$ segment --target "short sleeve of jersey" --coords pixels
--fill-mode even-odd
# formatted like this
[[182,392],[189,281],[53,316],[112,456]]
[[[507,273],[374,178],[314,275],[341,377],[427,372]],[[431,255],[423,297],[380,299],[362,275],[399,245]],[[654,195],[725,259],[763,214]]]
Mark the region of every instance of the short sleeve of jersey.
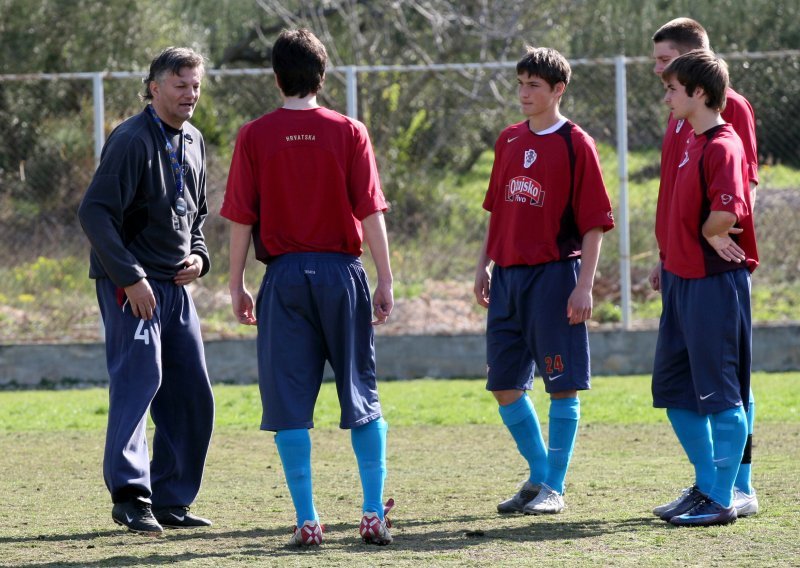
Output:
[[355,142],[348,186],[349,197],[352,207],[354,217],[361,220],[379,211],[386,211],[387,205],[381,187],[376,160],[373,149],[366,127],[358,121],[352,121],[355,129]]
[[497,187],[499,183],[498,176],[500,175],[499,171],[501,168],[501,160],[498,158],[500,150],[500,140],[502,140],[504,132],[497,140],[494,147],[495,155],[488,188],[482,206],[487,211],[492,212],[497,191]]
[[747,185],[747,181],[742,179],[743,170],[740,166],[742,161],[741,149],[735,142],[735,135],[730,138],[716,138],[711,142],[704,155],[704,162],[705,178],[707,186],[707,193],[711,211],[725,211],[735,214],[739,220],[750,212],[743,192]]
[[593,228],[601,227],[604,232],[614,228],[614,220],[610,200],[603,179],[599,159],[594,141],[588,135],[581,131],[576,131],[573,136],[573,142],[576,159],[574,205],[576,223],[581,236]]
[[241,128],[236,141],[228,178],[223,202],[220,213],[224,217],[239,224],[252,225],[258,222],[259,216],[259,195],[252,162],[248,150],[248,136],[250,123]]
[[732,125],[735,131],[741,139],[748,168],[748,182],[758,183],[758,168],[757,145],[755,126],[755,118],[753,109],[749,102],[741,95],[730,88],[727,92],[727,104],[721,115],[724,120]]

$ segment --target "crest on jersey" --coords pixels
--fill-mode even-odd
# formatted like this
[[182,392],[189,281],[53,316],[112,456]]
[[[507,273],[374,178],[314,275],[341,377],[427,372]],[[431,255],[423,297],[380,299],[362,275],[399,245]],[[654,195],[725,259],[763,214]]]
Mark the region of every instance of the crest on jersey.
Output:
[[678,168],[680,168],[684,166],[689,160],[689,158],[688,151],[686,151],[681,161],[678,166]]
[[685,119],[679,119],[676,125],[675,132],[675,133],[679,133],[685,121]]
[[533,149],[525,150],[524,157],[524,168],[528,168],[536,161],[537,157],[537,153]]
[[729,194],[721,194],[721,200],[723,204],[724,205],[728,205],[733,200],[733,196]]

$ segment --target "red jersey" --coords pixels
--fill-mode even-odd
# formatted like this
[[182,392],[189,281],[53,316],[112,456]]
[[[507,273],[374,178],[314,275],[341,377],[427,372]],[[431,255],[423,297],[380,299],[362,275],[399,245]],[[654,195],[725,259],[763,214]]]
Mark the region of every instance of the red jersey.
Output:
[[533,133],[526,121],[508,127],[502,132],[495,145],[495,157],[489,186],[483,205],[491,214],[486,254],[497,264],[504,267],[515,265],[536,265],[580,256],[582,236],[591,229],[601,226],[605,232],[614,226],[611,204],[603,180],[596,148],[592,138],[571,121],[564,121],[541,133]]
[[257,255],[261,244],[270,257],[292,252],[335,252],[359,256],[362,252],[363,233],[360,220],[387,208],[381,188],[372,146],[366,128],[362,123],[325,108],[291,110],[282,108],[244,125],[238,134],[221,211],[223,217],[242,224],[257,225],[260,242],[256,244]]
[[741,268],[742,264],[724,261],[702,236],[701,228],[711,211],[725,211],[735,214],[737,219],[736,227],[744,229],[742,233],[730,236],[745,251],[747,268],[752,272],[758,264],[758,257],[752,212],[751,196],[748,185],[748,168],[742,143],[731,124],[723,124],[712,128],[700,135],[693,135],[688,145],[685,157],[678,165],[674,186],[666,218],[667,226],[665,245],[662,251],[665,269],[683,278],[700,278]]
[[[667,223],[666,218],[671,190],[674,186],[678,165],[684,157],[689,143],[694,135],[690,124],[684,120],[675,120],[670,112],[667,128],[662,142],[661,165],[661,174],[655,225],[656,236],[662,260]],[[748,170],[747,180],[758,184],[758,164],[754,114],[751,104],[742,96],[729,87],[726,92],[727,100],[725,110],[721,113],[722,119],[732,125],[743,144]]]

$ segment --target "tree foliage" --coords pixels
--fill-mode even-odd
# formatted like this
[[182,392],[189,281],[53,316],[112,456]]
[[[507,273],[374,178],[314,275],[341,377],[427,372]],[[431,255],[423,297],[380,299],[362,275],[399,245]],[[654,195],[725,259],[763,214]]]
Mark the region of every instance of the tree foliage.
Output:
[[[650,36],[661,24],[682,14],[700,20],[708,30],[714,47],[721,52],[768,50],[800,47],[800,4],[795,0],[589,0],[525,2],[521,0],[316,0],[162,0],[158,2],[131,2],[127,0],[0,0],[0,74],[121,70],[145,70],[152,56],[166,45],[188,45],[207,55],[210,68],[269,67],[271,44],[282,28],[304,26],[313,30],[327,46],[332,65],[423,65],[453,63],[516,61],[527,44],[553,46],[570,58],[610,57],[619,54],[646,56],[651,52]],[[461,227],[462,204],[448,193],[448,184],[472,169],[505,124],[518,120],[513,67],[494,70],[460,70],[411,73],[390,69],[380,73],[359,73],[358,116],[367,124],[376,147],[383,180],[394,208],[393,231],[414,237],[423,226]],[[0,204],[5,212],[0,220],[57,227],[71,216],[93,166],[91,127],[86,116],[91,104],[91,86],[61,83],[0,83]],[[783,63],[739,62],[731,68],[736,85],[755,103],[759,124],[759,141],[764,159],[800,165],[800,151],[777,138],[786,117],[799,113],[797,57]],[[211,79],[195,118],[206,134],[212,156],[229,156],[237,126],[279,103],[271,80],[248,83]],[[581,66],[565,98],[566,109],[600,141],[614,142],[612,74],[608,67]],[[639,127],[630,146],[648,147],[657,144],[663,111],[651,73],[630,76],[629,93],[645,93],[648,102],[630,111],[632,122],[655,125],[651,132]],[[321,96],[326,105],[345,112],[345,76],[332,71]],[[135,89],[106,96],[134,98]]]

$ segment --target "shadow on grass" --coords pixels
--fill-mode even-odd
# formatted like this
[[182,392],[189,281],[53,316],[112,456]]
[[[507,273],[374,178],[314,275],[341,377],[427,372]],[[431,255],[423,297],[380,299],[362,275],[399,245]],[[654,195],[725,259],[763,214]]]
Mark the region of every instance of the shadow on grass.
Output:
[[[594,520],[557,520],[551,516],[541,517],[517,515],[499,517],[506,521],[503,526],[498,526],[498,517],[463,517],[459,519],[445,519],[433,521],[405,521],[402,528],[410,529],[404,534],[399,534],[395,542],[398,547],[416,550],[432,550],[455,549],[478,545],[491,540],[501,540],[517,542],[537,542],[563,540],[578,540],[619,533],[629,533],[637,531],[671,527],[656,517],[646,516],[617,520],[600,519]],[[456,530],[447,530],[446,525],[452,526],[454,522],[460,524]],[[430,530],[419,531],[418,528],[430,526]]]
[[231,555],[224,553],[209,553],[205,554],[181,553],[180,556],[167,554],[155,554],[144,557],[128,556],[114,556],[94,561],[57,561],[41,563],[19,564],[18,568],[69,568],[73,567],[78,568],[104,567],[108,566],[119,567],[136,566],[158,564],[175,564],[177,561],[186,562],[193,560],[208,559],[223,559]]
[[[303,554],[313,557],[333,550],[354,554],[398,551],[439,552],[456,551],[484,545],[489,541],[532,542],[576,540],[669,526],[655,517],[647,516],[616,520],[556,520],[552,517],[532,517],[519,515],[501,516],[465,516],[428,520],[404,520],[395,527],[395,543],[385,548],[366,545],[356,538],[357,526],[345,523],[326,526],[327,539],[321,548],[299,549],[266,543],[265,539],[286,537],[287,542],[291,532],[286,528],[221,531],[217,530],[168,531],[164,538],[148,538],[115,530],[78,534],[9,538],[0,538],[0,543],[20,543],[36,541],[91,541],[99,538],[130,537],[130,544],[245,540],[231,546],[232,550],[200,553],[183,552],[174,554],[164,553],[145,556],[110,556],[92,561],[57,561],[22,564],[19,568],[57,568],[115,566],[125,567],[146,564],[170,564],[180,561],[224,559],[229,557],[282,558]],[[505,522],[505,526],[498,526],[498,518]]]
[[[222,531],[215,529],[166,529],[163,537],[151,537],[135,534],[122,528],[85,533],[80,533],[11,537],[0,537],[0,543],[64,542],[69,541],[90,541],[99,538],[129,537],[137,542],[146,543],[173,542],[206,540],[267,538],[285,535],[287,539],[291,536],[291,527],[285,528],[235,530],[231,531]],[[331,525],[326,523],[325,528],[329,532],[353,529],[354,525],[343,524]]]

